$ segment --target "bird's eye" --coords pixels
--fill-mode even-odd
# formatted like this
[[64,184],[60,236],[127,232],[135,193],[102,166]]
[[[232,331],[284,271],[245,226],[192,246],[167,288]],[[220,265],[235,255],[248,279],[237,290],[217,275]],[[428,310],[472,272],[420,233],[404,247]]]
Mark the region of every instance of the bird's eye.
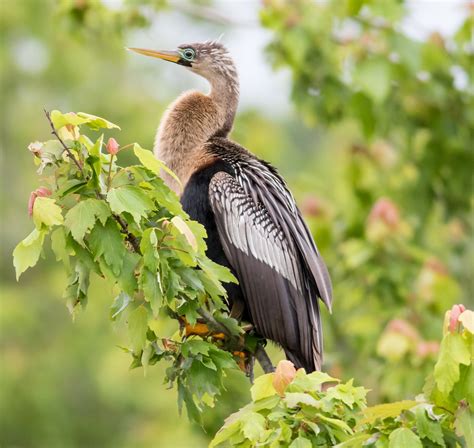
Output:
[[181,53],[183,58],[189,61],[190,61],[194,60],[195,56],[195,51],[191,48],[187,48],[183,50],[182,51]]

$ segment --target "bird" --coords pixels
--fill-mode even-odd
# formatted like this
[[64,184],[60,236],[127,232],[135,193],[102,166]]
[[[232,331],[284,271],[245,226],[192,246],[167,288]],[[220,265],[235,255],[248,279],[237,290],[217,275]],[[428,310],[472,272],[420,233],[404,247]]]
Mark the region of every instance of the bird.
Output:
[[210,85],[209,93],[192,90],[182,93],[166,110],[159,124],[154,145],[154,154],[172,170],[181,181],[182,187],[170,176],[164,173],[165,183],[178,194],[184,211],[207,229],[207,256],[213,261],[229,268],[238,280],[238,284],[225,284],[231,314],[251,323],[259,337],[273,341],[283,349],[287,358],[298,368],[311,372],[321,369],[323,358],[323,340],[319,300],[332,310],[332,285],[328,271],[291,192],[283,178],[272,165],[256,156],[229,138],[239,102],[239,78],[235,63],[226,47],[218,41],[207,41],[180,45],[173,51],[128,48],[137,53],[175,63],[206,79]]

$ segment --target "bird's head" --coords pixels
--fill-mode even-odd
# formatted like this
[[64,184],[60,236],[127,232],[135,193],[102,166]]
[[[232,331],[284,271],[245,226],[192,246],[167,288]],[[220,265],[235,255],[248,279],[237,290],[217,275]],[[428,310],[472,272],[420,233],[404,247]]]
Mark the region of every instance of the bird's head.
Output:
[[214,81],[221,77],[232,78],[237,78],[237,73],[233,61],[224,45],[216,41],[207,41],[202,43],[182,44],[176,50],[170,51],[159,50],[161,51],[136,48],[129,48],[129,50],[145,55],[165,60],[186,67],[193,72],[202,76],[212,83]]

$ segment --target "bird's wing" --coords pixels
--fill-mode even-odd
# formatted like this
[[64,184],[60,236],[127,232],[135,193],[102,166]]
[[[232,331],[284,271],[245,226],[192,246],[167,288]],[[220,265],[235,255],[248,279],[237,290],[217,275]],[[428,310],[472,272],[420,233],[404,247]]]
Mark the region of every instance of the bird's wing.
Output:
[[274,222],[279,223],[287,239],[293,241],[308,273],[307,279],[309,280],[311,288],[316,288],[317,294],[329,309],[332,310],[332,285],[326,266],[306,225],[291,193],[286,186],[285,182],[272,166],[260,160],[253,160],[245,166],[245,174],[240,175],[241,184],[246,192],[251,193],[256,203],[262,203]]
[[[263,201],[257,202],[233,176],[224,172],[219,172],[213,176],[209,185],[209,198],[224,251],[230,263],[237,273],[253,323],[260,334],[277,342],[284,346],[289,358],[299,365],[311,370],[320,368],[322,356],[322,339],[317,294],[309,279],[305,277],[304,260],[294,239],[287,237],[285,230],[291,230],[286,223],[274,219]],[[259,185],[253,185],[253,193],[265,194],[259,190]],[[278,198],[272,198],[275,204],[271,210],[278,210]]]

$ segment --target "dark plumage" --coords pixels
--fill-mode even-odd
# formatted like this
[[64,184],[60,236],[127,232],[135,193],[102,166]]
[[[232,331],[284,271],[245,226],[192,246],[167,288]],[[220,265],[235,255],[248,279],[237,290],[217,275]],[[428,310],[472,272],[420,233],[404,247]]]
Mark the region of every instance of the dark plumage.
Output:
[[[332,290],[329,275],[310,233],[284,181],[274,168],[226,138],[231,129],[237,106],[239,90],[237,71],[227,51],[220,43],[207,42],[180,46],[177,52],[158,52],[134,49],[135,51],[175,62],[206,78],[211,83],[211,92],[207,95],[197,92],[186,92],[171,105],[160,124],[155,144],[155,153],[175,171],[185,185],[181,200],[184,208],[192,218],[200,222],[206,227],[208,235],[208,256],[215,261],[230,268],[238,278],[240,285],[226,285],[232,309],[242,310],[243,317],[252,322],[258,334],[276,342],[283,347],[287,356],[296,366],[311,371],[322,368],[322,334],[318,298],[331,308]],[[166,178],[169,185],[177,191],[177,186],[171,178]]]

